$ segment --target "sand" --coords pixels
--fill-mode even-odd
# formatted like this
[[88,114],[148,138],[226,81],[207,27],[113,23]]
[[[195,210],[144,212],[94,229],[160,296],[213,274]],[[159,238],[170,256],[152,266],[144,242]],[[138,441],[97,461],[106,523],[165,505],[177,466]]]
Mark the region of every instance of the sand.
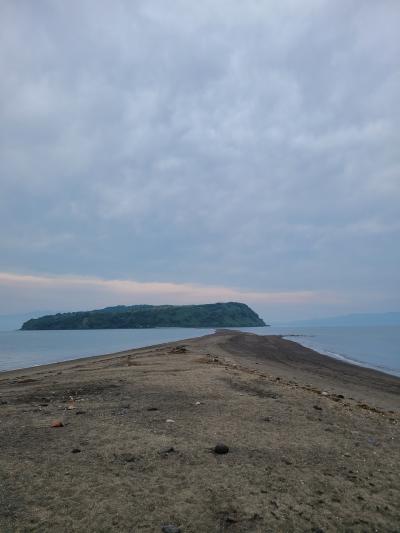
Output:
[[[188,532],[400,532],[400,379],[329,358],[280,337],[221,331],[213,335],[111,355],[77,360],[0,374],[0,531],[75,532],[161,532],[164,524],[172,524]],[[228,454],[216,455],[212,450],[220,441],[229,447]],[[62,421],[63,427],[51,427],[54,420]]]

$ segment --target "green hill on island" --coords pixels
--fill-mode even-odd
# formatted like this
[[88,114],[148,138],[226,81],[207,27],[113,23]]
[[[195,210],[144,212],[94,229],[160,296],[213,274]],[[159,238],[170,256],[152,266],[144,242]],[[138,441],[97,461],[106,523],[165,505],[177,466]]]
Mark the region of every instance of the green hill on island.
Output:
[[221,303],[198,305],[161,305],[157,306],[149,305],[117,306],[97,310],[78,312],[61,313],[28,320],[22,325],[21,330],[56,330],[111,329],[148,328],[163,327],[242,327],[265,326],[264,321],[250,308],[246,304],[234,302]]

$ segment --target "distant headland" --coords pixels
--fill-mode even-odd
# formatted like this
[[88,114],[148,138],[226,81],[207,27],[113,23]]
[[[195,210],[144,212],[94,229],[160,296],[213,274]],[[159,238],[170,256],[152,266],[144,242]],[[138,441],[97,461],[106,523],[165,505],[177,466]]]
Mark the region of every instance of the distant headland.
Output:
[[39,318],[31,319],[23,323],[21,330],[72,330],[95,329],[128,329],[166,327],[253,327],[266,326],[265,322],[249,307],[245,304],[236,302],[219,303],[198,305],[137,305],[127,306],[123,305],[96,310],[64,313],[43,316]]

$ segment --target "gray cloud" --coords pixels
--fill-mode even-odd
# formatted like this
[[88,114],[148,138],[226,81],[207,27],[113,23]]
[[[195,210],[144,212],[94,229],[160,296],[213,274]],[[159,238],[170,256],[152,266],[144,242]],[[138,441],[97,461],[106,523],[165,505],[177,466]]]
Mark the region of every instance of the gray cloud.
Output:
[[400,171],[399,143],[400,45],[398,34],[400,7],[397,1],[316,1],[268,3],[256,2],[175,2],[172,6],[160,1],[70,2],[3,2],[1,6],[0,59],[0,224],[0,270],[13,273],[98,276],[104,278],[227,286],[248,291],[324,291],[347,295],[347,302],[326,301],[326,308],[305,303],[303,313],[323,312],[340,305],[352,311],[398,307]]

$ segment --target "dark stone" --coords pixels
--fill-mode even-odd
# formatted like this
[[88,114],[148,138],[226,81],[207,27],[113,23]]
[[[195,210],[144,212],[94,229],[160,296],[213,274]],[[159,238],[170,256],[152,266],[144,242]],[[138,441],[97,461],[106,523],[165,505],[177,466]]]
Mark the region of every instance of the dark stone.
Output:
[[135,462],[137,459],[137,457],[132,454],[128,453],[123,453],[118,456],[118,460],[119,458],[121,461],[130,463],[131,462]]
[[237,518],[230,513],[226,512],[222,513],[221,512],[220,524],[221,530],[225,531],[225,527],[223,526],[228,526],[228,527],[238,522]]
[[174,447],[166,447],[164,448],[163,448],[158,452],[162,455],[168,455],[166,454],[174,453],[175,451]]
[[79,453],[82,451],[78,448],[73,448],[72,451],[72,453],[77,454],[75,453]]
[[215,454],[227,454],[229,451],[229,447],[226,445],[222,443],[218,443],[214,448],[213,450]]
[[182,532],[181,528],[177,527],[176,525],[170,524],[168,525],[166,525],[162,526],[162,532],[165,533],[180,533]]
[[322,528],[316,527],[317,528],[313,528],[312,531],[314,533],[324,533],[324,530]]
[[318,410],[322,410],[322,407],[318,405],[314,405],[314,407],[313,405],[314,409]]
[[158,408],[154,407],[150,407],[146,410],[149,411],[158,411]]
[[75,413],[76,415],[80,415],[85,414],[85,411],[81,410],[77,410]]

